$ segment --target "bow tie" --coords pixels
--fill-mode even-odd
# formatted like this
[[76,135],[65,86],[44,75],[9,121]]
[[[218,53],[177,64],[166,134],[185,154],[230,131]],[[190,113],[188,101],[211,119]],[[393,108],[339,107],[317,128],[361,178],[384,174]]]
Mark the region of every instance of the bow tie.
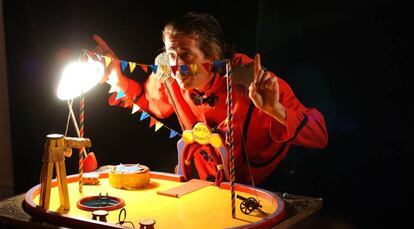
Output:
[[195,105],[199,105],[207,103],[209,106],[213,107],[218,100],[218,97],[213,94],[213,93],[209,95],[210,96],[204,98],[204,97],[198,94],[193,92],[192,94],[191,92],[191,98]]

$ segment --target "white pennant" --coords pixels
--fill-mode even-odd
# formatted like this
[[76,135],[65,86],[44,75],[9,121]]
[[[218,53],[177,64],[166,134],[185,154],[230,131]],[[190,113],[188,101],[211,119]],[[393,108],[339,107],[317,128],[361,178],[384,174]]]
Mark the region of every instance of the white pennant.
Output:
[[138,105],[134,104],[133,103],[132,113],[130,114],[133,114],[140,110],[140,107]]

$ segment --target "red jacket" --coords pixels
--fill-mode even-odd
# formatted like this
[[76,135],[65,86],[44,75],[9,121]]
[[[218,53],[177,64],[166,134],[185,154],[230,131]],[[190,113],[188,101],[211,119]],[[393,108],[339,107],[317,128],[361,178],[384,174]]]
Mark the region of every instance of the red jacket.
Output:
[[[286,109],[286,127],[270,116],[256,108],[248,96],[248,90],[241,85],[233,85],[233,114],[235,167],[236,181],[243,183],[250,183],[249,171],[247,162],[250,163],[253,178],[255,183],[259,183],[269,176],[279,163],[286,156],[291,144],[309,148],[324,148],[327,144],[328,136],[323,116],[316,108],[306,108],[295,96],[289,85],[278,77],[280,96],[280,101]],[[188,130],[192,129],[193,125],[200,121],[205,123],[210,127],[215,127],[224,139],[226,128],[224,122],[226,118],[226,79],[217,74],[211,88],[205,92],[205,97],[214,94],[218,100],[213,107],[206,103],[197,106],[191,98],[193,91],[181,89],[175,80],[170,85],[172,95],[177,111],[177,116],[181,121],[184,128]],[[110,104],[115,105],[122,100],[131,99],[143,110],[160,118],[166,118],[174,112],[174,108],[163,83],[154,77],[150,76],[144,85],[144,92],[140,83],[122,76],[120,80],[121,84],[120,88],[125,92],[126,96],[115,101],[116,93],[111,96]],[[198,152],[193,153],[195,165],[201,179],[209,179],[209,175],[217,178],[217,155],[207,158],[204,152]],[[243,54],[235,54],[231,63],[249,64],[254,61]],[[224,158],[226,167],[228,168],[228,160]],[[185,150],[189,150],[195,147],[186,147]]]

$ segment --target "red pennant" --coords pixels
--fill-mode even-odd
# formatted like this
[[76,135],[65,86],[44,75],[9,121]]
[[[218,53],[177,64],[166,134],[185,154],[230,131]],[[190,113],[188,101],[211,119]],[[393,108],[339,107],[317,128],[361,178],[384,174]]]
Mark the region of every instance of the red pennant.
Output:
[[156,124],[156,119],[155,119],[151,117],[150,118],[150,123],[149,127],[151,128],[152,127]]
[[140,67],[147,73],[148,73],[148,66],[143,64],[139,64]]
[[204,68],[205,68],[207,72],[210,72],[211,68],[211,64],[209,63],[204,63],[202,64]]
[[178,66],[177,65],[173,65],[172,67],[171,65],[171,69],[174,75],[175,76],[178,69]]

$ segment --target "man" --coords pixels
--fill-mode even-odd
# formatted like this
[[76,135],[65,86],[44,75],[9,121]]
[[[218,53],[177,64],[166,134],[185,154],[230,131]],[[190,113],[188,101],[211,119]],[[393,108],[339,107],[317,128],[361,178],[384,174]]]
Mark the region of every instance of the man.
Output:
[[[126,100],[132,101],[145,111],[160,118],[165,118],[175,112],[183,130],[187,131],[192,129],[197,123],[203,123],[214,133],[218,134],[225,143],[228,113],[226,104],[227,94],[226,79],[223,75],[223,69],[212,69],[207,66],[215,61],[225,59],[226,52],[221,27],[217,20],[212,15],[191,12],[178,19],[166,24],[162,34],[169,65],[176,70],[169,73],[173,79],[161,80],[153,73],[144,84],[136,82],[122,75],[119,64],[113,64],[117,86],[125,93],[125,97],[118,99],[115,92],[110,99],[110,104],[114,105]],[[292,144],[310,148],[322,148],[327,145],[328,137],[323,116],[319,111],[313,108],[307,108],[300,103],[287,83],[261,66],[260,55],[256,54],[253,60],[242,54],[230,54],[230,63],[233,68],[253,64],[253,79],[248,87],[238,84],[233,84],[232,103],[235,165],[236,181],[242,183],[259,183],[266,179],[286,155]],[[180,160],[184,177],[188,179],[193,158],[200,179],[214,181],[218,184],[222,181],[228,179],[229,158],[214,146],[195,143],[185,143]],[[117,58],[102,39],[95,35],[94,37],[102,53]],[[195,71],[182,70],[180,66],[191,66]],[[234,81],[238,75],[232,75]],[[227,149],[229,144],[224,144]]]

